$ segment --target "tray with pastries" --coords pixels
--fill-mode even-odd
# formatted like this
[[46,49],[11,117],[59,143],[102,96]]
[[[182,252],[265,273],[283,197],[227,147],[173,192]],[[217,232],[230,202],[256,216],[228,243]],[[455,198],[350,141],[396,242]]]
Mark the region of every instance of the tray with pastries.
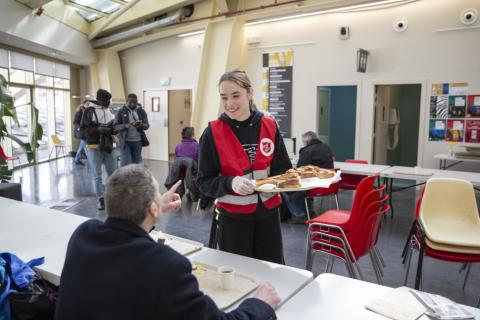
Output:
[[341,172],[330,169],[323,169],[312,165],[308,165],[298,168],[289,170],[283,174],[262,179],[255,180],[256,190],[263,192],[288,192],[308,190],[316,188],[328,188],[333,183],[340,181]]

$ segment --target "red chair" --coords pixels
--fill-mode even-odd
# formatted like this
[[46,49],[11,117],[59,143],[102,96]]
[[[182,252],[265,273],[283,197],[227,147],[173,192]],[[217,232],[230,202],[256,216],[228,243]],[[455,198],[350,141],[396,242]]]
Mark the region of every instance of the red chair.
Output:
[[[340,183],[340,189],[351,190],[356,190],[360,181],[361,181],[368,176],[361,175],[349,174],[342,174],[342,179]],[[368,164],[368,161],[364,160],[356,160],[348,159],[344,161],[347,163],[366,164]]]
[[[360,279],[364,279],[363,278],[357,263],[361,257],[369,254],[372,262],[373,267],[379,283],[383,283],[382,278],[382,274],[379,269],[378,263],[373,256],[373,248],[380,226],[382,215],[389,210],[389,207],[383,205],[388,198],[385,194],[381,199],[370,203],[362,212],[360,221],[356,227],[350,232],[345,232],[338,226],[319,224],[312,224],[312,226],[316,225],[318,231],[314,231],[309,234],[308,242],[309,246],[307,255],[320,252],[329,255],[329,261],[327,264],[326,272],[331,272],[333,265],[333,258],[337,258],[344,261],[348,272],[351,277],[357,278],[357,272]],[[336,229],[336,234],[324,232],[323,227],[331,229]],[[311,270],[311,261],[309,266]]]
[[342,227],[342,229],[348,231],[352,229],[356,224],[356,218],[358,214],[361,210],[360,206],[363,198],[373,190],[374,190],[374,185],[377,175],[367,177],[361,181],[355,194],[353,201],[351,210],[330,210],[313,219],[308,219],[307,224],[316,223],[333,224]]
[[[336,205],[336,209],[339,210],[338,197],[338,193],[340,182],[335,182],[337,183],[333,183],[327,188],[316,188],[308,191],[308,193],[304,200],[305,202],[305,207],[307,215],[308,220],[310,220],[311,219],[310,212],[308,204],[308,200],[311,199],[318,197],[334,196]],[[339,171],[339,168],[334,168],[335,172]]]
[[[464,264],[468,264],[466,274],[463,285],[463,289],[465,288],[471,264],[480,262],[480,255],[463,253],[442,251],[431,248],[423,239],[424,236],[421,231],[418,220],[421,205],[425,189],[424,187],[417,201],[413,217],[414,221],[402,254],[403,260],[403,264],[407,263],[407,268],[404,283],[405,286],[407,284],[413,252],[413,250],[419,251],[423,240],[424,251],[424,255],[428,256],[435,259],[452,262],[459,262]],[[416,278],[416,287],[420,287],[422,280],[422,273],[420,272],[418,280]]]
[[[12,161],[12,167],[14,167],[15,161],[18,161],[18,165],[20,165],[20,157],[18,156],[10,156],[6,155],[4,150],[0,145],[0,158],[3,159],[8,165],[8,161]],[[21,171],[20,183],[23,179],[23,171]]]

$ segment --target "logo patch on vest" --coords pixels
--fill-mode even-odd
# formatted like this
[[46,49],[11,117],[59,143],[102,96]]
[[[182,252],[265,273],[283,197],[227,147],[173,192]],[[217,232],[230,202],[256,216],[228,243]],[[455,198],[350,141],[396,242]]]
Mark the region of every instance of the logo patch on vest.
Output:
[[274,150],[274,144],[272,140],[268,138],[263,138],[260,142],[260,150],[263,155],[267,157],[268,157],[273,154]]

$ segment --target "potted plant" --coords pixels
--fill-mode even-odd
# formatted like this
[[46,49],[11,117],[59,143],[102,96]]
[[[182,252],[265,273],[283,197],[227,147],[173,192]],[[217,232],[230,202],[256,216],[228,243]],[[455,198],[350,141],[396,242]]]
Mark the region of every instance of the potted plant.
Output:
[[[18,137],[8,132],[5,120],[9,118],[19,126],[16,109],[25,105],[15,107],[13,98],[8,88],[7,80],[0,74],[0,146],[4,140],[9,139],[16,142],[19,145],[25,150],[28,162],[31,163],[35,161],[36,154],[36,150],[39,146],[38,140],[41,140],[43,133],[43,129],[38,121],[38,110],[33,103],[26,104],[30,106],[29,111],[31,114],[31,128],[32,128],[29,142],[24,142]],[[11,178],[12,174],[12,170],[9,170],[7,162],[2,158],[0,158],[0,182],[8,182]]]

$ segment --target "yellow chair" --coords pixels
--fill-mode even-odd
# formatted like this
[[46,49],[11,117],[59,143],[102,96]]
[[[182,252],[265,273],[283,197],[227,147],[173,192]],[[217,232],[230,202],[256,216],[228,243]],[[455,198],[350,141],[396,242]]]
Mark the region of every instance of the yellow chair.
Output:
[[427,245],[433,249],[451,252],[458,252],[472,254],[480,254],[480,220],[473,185],[469,182],[464,180],[454,179],[434,179],[427,181],[425,192],[420,209],[420,222],[425,232]]
[[66,146],[56,134],[52,134],[50,137],[53,146],[49,155],[49,159],[50,159],[53,152],[55,149],[56,159],[58,156],[58,148],[63,149],[63,155],[67,154],[66,153]]

